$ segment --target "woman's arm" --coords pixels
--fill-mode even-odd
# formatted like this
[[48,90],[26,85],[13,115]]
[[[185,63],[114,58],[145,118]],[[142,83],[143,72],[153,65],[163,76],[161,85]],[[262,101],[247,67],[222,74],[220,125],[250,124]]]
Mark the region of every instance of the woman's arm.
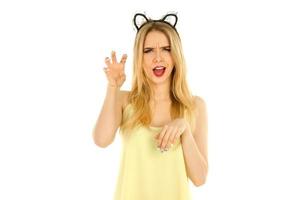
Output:
[[196,96],[195,99],[197,107],[196,122],[196,127],[194,133],[192,133],[190,127],[186,129],[186,131],[182,134],[181,139],[185,161],[187,172],[189,177],[195,186],[199,186],[205,183],[208,171],[207,148],[207,134],[208,130],[207,125],[207,119],[206,106],[204,100]]
[[111,51],[111,59],[108,57],[105,58],[105,62],[107,66],[103,68],[107,78],[108,82],[106,90],[106,94],[102,108],[94,128],[93,133],[93,137],[95,144],[101,147],[105,147],[112,143],[114,139],[116,131],[120,125],[122,117],[122,108],[125,91],[120,91],[120,88],[126,79],[126,76],[124,72],[124,68],[127,57],[124,53],[120,61],[121,62],[117,62],[116,53],[115,51]]
[[106,147],[113,142],[117,130],[120,125],[122,117],[122,107],[123,99],[125,91],[120,91],[120,87],[112,87],[108,85],[107,88],[106,92],[106,96],[100,113],[95,125],[93,132],[93,138],[96,145],[103,148]]

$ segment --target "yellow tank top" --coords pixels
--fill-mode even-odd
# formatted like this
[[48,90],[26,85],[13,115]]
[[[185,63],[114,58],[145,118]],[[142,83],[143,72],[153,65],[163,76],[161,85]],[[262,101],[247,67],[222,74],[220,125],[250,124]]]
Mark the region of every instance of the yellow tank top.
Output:
[[[183,152],[180,140],[179,138],[168,151],[162,153],[157,148],[154,137],[159,134],[162,127],[153,127],[137,126],[127,133],[121,134],[122,146],[121,156],[118,176],[114,196],[114,200],[191,200],[188,177],[187,178]],[[123,113],[123,117],[129,117],[132,111],[132,107],[129,103],[125,108]]]

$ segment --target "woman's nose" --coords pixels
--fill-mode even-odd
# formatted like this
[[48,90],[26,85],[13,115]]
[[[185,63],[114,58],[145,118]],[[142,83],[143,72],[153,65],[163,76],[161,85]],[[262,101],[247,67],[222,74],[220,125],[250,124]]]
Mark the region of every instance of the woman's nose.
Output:
[[154,60],[156,61],[154,62],[160,62],[161,60],[161,54],[159,50],[157,50],[155,56]]

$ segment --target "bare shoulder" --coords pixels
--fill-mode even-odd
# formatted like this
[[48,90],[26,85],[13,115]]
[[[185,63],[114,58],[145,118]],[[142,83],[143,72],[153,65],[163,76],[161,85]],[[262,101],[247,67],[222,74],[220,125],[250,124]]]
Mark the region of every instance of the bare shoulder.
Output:
[[196,95],[194,96],[193,96],[195,103],[196,103],[200,104],[198,103],[202,104],[200,103],[205,104],[205,100],[203,99],[204,98]]
[[206,107],[206,103],[204,99],[202,97],[198,96],[193,96],[195,106],[196,106],[197,113],[200,114],[197,112],[205,111]]
[[120,98],[122,105],[122,110],[127,106],[128,102],[128,96],[130,92],[131,91],[121,90],[120,91]]

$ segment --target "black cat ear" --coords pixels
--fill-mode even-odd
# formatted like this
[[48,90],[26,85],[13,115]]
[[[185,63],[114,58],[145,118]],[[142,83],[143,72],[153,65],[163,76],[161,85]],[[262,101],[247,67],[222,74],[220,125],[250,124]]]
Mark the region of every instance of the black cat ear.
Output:
[[135,26],[137,30],[137,32],[144,23],[149,21],[148,19],[144,14],[140,13],[136,13],[134,16],[133,21]]
[[177,15],[172,13],[170,14],[168,14],[164,16],[161,20],[162,20],[168,23],[174,27],[176,26],[178,19]]

